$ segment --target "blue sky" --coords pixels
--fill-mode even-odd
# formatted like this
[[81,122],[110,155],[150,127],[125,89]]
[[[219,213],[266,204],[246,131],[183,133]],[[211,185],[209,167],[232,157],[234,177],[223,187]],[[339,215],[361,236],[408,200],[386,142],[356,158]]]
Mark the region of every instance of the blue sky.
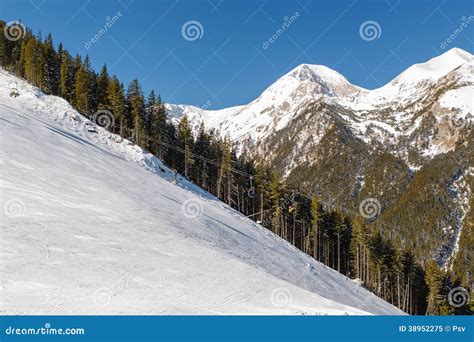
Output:
[[[44,35],[51,31],[56,44],[61,41],[72,54],[88,54],[97,70],[104,64],[125,83],[137,77],[146,93],[153,88],[168,102],[189,104],[214,109],[247,103],[256,97],[270,84],[297,65],[304,63],[323,64],[340,72],[353,83],[368,88],[375,88],[384,84],[414,63],[425,61],[455,46],[474,53],[474,16],[474,2],[466,0],[335,0],[331,1],[301,0],[165,0],[153,1],[138,0],[72,1],[50,0],[1,0],[0,5],[0,19],[7,21],[20,19],[36,33],[40,32]],[[182,34],[183,25],[188,22],[196,28],[200,35]],[[98,33],[114,15],[118,18],[104,34]],[[88,48],[85,46],[97,33],[101,37]],[[451,43],[445,43],[450,34],[455,36]],[[368,29],[365,34],[361,27],[365,22]],[[455,33],[465,22],[462,32]]]

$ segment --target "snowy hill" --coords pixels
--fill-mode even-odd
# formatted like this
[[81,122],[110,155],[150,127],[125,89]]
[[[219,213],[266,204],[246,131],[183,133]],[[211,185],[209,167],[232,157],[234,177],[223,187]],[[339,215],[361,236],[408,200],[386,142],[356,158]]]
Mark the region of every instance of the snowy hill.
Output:
[[[35,88],[0,70],[0,204],[2,208],[0,222],[0,314],[368,314],[403,314],[399,310],[369,292],[349,279],[315,261],[272,233],[243,216],[194,185],[179,177],[177,185],[172,185],[173,173],[158,160],[131,143],[96,126],[80,115],[65,100],[43,94]],[[19,98],[9,96],[11,86],[19,89]]]

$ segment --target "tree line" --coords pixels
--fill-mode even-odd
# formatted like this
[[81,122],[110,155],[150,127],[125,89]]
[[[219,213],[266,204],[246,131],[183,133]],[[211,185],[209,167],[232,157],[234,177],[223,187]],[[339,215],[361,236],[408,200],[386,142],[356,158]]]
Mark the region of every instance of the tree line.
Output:
[[[72,56],[60,43],[56,49],[50,33],[45,39],[26,29],[21,39],[13,42],[0,34],[0,66],[25,79],[46,93],[64,98],[84,115],[90,118],[99,110],[104,109],[113,114],[113,125],[107,128],[112,132],[131,140],[157,157],[181,174],[243,214],[256,221],[322,263],[355,280],[378,296],[411,314],[456,314],[469,312],[469,306],[455,307],[449,305],[447,296],[450,289],[460,283],[448,273],[443,272],[435,262],[429,262],[424,265],[419,264],[411,251],[405,250],[394,241],[382,235],[381,231],[361,217],[321,203],[317,197],[308,197],[299,189],[289,188],[280,173],[273,171],[264,159],[236,154],[235,145],[228,136],[222,136],[218,131],[206,129],[203,122],[197,131],[193,131],[186,115],[177,122],[168,119],[163,100],[152,90],[146,98],[137,79],[132,80],[126,88],[116,75],[110,76],[105,64],[99,73],[92,68],[88,57]],[[4,30],[5,22],[0,21],[0,33]]]

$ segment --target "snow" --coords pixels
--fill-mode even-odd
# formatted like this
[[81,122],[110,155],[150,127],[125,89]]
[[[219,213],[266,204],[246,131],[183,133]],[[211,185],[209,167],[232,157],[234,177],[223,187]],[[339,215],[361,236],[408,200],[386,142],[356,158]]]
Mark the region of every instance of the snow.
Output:
[[401,102],[405,99],[410,99],[418,96],[417,92],[425,85],[429,86],[437,81],[460,66],[466,63],[473,63],[474,57],[467,52],[457,48],[454,48],[441,55],[433,58],[426,62],[413,65],[407,69],[387,84],[379,88],[372,90],[367,90],[364,94],[358,101],[358,109],[365,108],[374,108],[384,106],[388,103]]
[[[423,97],[430,93],[431,89],[447,77],[458,80],[458,86],[442,94],[437,103],[450,116],[440,117],[438,124],[443,125],[447,121],[471,119],[473,114],[474,82],[474,56],[458,48],[454,48],[424,63],[413,65],[387,84],[377,89],[369,90],[353,85],[343,76],[337,72],[321,65],[302,64],[289,72],[267,88],[260,96],[247,105],[212,111],[184,105],[167,105],[168,110],[176,121],[186,113],[197,128],[202,121],[207,128],[213,128],[237,142],[237,153],[243,153],[244,142],[251,149],[256,142],[264,142],[266,138],[288,126],[310,103],[321,100],[327,103],[339,105],[351,112],[353,117],[341,114],[356,135],[369,143],[374,137],[383,144],[389,142],[395,145],[402,139],[409,137],[421,122],[421,117],[415,117],[416,111],[422,110]],[[431,158],[438,154],[448,152],[454,146],[444,146],[441,142],[432,148],[424,150],[420,148],[420,154],[426,158]],[[366,134],[368,127],[379,127],[374,131]],[[391,116],[379,116],[385,112],[389,112]],[[307,127],[310,132],[315,128]]]
[[[131,143],[97,126],[96,133],[87,130],[92,123],[80,115],[64,100],[43,94],[23,81],[0,69],[0,209],[0,298],[0,314],[322,314],[404,314],[399,310],[333,270],[319,263],[262,227],[232,209],[179,175],[177,185],[172,184],[173,174],[162,162]],[[9,96],[11,82],[21,94],[16,99]]]
[[458,89],[451,90],[447,92],[441,97],[440,102],[441,105],[446,108],[459,108],[460,112],[466,114],[461,117],[465,117],[468,113],[474,113],[474,86],[468,86],[470,87],[465,87]]
[[465,63],[473,60],[473,56],[467,52],[458,48],[454,48],[449,50],[445,53],[439,56],[435,57],[424,63],[416,64],[410,67],[388,84],[405,83],[405,84],[412,83],[416,83],[422,80],[430,79],[435,81],[461,65]]

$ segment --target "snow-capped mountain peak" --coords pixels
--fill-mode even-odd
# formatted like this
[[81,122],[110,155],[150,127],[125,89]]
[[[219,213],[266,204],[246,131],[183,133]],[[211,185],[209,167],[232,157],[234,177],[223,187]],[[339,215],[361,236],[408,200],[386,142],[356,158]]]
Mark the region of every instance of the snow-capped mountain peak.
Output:
[[195,128],[199,127],[200,122],[204,122],[206,127],[216,129],[236,140],[244,138],[252,144],[261,139],[273,131],[282,129],[289,123],[297,112],[307,104],[322,98],[338,98],[356,94],[363,89],[352,84],[343,76],[336,71],[322,65],[301,64],[288,72],[267,88],[254,100],[247,105],[234,107],[215,111],[202,109],[191,106],[168,104],[167,108],[170,116],[176,120],[186,114]]
[[411,84],[416,84],[424,80],[428,80],[434,82],[465,63],[473,61],[474,59],[473,55],[459,48],[453,48],[446,52],[423,63],[418,63],[411,66],[382,88],[395,86],[399,88],[404,85]]
[[261,97],[269,97],[282,100],[287,101],[302,95],[308,95],[316,98],[323,95],[332,97],[343,96],[360,91],[362,89],[352,84],[341,74],[334,70],[322,65],[306,64],[301,64],[288,72],[269,87],[262,93]]
[[327,94],[332,94],[343,95],[338,93],[340,89],[349,88],[358,88],[350,83],[345,77],[336,71],[327,67],[323,65],[302,64],[290,71],[286,76],[293,77],[302,82],[307,81],[314,82],[326,87],[328,91]]

